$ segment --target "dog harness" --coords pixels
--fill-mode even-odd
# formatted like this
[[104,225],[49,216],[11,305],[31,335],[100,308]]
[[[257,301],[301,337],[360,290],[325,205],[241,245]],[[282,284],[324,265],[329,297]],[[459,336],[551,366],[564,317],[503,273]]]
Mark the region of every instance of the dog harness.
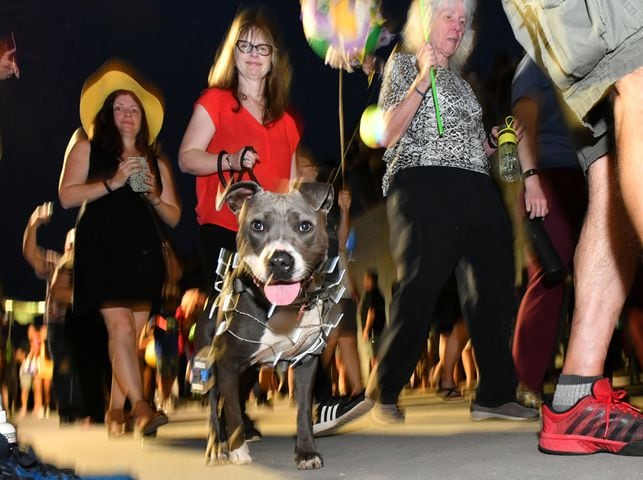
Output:
[[[232,290],[224,294],[222,284],[234,271],[238,266],[238,254],[222,250],[219,256],[217,274],[222,279],[214,287],[221,293],[210,309],[209,318],[213,319],[216,309],[220,308],[223,314],[214,338],[224,334],[229,334],[241,341],[255,344],[259,347],[252,359],[253,363],[271,363],[274,367],[280,362],[286,362],[292,366],[305,362],[320,354],[326,346],[328,337],[341,320],[343,314],[334,306],[338,304],[345,290],[341,280],[346,271],[340,267],[339,257],[330,258],[318,267],[295,302],[286,306],[276,306],[256,297],[253,281],[250,277],[239,277],[232,279]],[[258,340],[245,338],[233,329],[232,320],[235,315],[245,317],[262,325],[269,333]],[[255,299],[256,304],[265,306],[265,319],[241,310],[239,303],[240,295],[250,295]]]

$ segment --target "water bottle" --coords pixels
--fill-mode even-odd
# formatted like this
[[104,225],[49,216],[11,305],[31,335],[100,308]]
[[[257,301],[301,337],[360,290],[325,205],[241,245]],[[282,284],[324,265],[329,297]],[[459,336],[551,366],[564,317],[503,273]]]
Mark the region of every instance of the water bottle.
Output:
[[512,127],[514,118],[510,116],[505,118],[506,127],[500,130],[498,134],[498,145],[499,167],[500,177],[507,182],[514,182],[520,179],[521,175],[517,147],[517,138],[515,130]]
[[15,427],[11,424],[7,422],[7,417],[6,412],[3,408],[2,400],[2,396],[0,394],[0,434],[4,436],[7,440],[10,446],[15,446],[17,443],[16,431]]
[[543,218],[537,217],[533,219],[526,218],[525,223],[525,227],[526,237],[538,259],[543,271],[543,284],[548,287],[553,287],[563,282],[567,276],[567,271],[561,260],[559,255],[552,243],[543,225]]

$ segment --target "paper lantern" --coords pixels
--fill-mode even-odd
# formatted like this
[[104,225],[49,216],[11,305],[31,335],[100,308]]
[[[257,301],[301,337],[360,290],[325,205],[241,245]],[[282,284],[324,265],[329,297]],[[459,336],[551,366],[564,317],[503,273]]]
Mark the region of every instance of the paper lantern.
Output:
[[364,111],[361,117],[359,130],[360,136],[365,145],[371,148],[378,148],[382,146],[381,142],[383,138],[384,130],[384,120],[382,110],[376,105],[369,105]]
[[301,0],[302,12],[302,24],[307,41],[315,53],[326,61],[324,62],[334,68],[341,68],[351,72],[354,66],[361,65],[366,56],[375,50],[381,32],[383,20],[378,12],[377,3],[372,0]]

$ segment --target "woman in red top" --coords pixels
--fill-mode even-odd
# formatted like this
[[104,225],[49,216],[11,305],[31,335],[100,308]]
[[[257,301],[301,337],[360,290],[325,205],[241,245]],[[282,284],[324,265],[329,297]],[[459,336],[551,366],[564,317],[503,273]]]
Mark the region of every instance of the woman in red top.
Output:
[[290,84],[291,71],[286,52],[277,45],[275,29],[261,10],[243,10],[235,17],[224,42],[217,53],[209,77],[209,86],[197,101],[179,151],[179,163],[181,171],[196,175],[197,215],[200,253],[207,283],[206,291],[212,292],[215,276],[216,263],[220,248],[236,251],[235,237],[237,229],[237,220],[226,205],[218,212],[215,207],[217,193],[223,190],[216,170],[219,158],[223,170],[236,172],[250,168],[265,191],[284,192],[288,190],[290,180],[294,175],[294,156],[299,136],[294,120],[286,111]]

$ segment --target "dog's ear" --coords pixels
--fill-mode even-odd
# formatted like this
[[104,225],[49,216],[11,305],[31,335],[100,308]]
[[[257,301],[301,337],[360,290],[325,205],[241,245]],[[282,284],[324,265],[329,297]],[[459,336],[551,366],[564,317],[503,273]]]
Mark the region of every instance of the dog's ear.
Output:
[[257,193],[263,190],[257,183],[249,181],[235,183],[229,186],[225,194],[225,200],[232,212],[237,215],[246,200],[252,197]]
[[315,211],[323,210],[327,213],[332,207],[334,195],[334,190],[332,185],[330,184],[318,182],[303,182],[299,185],[298,189],[306,201],[312,206]]

